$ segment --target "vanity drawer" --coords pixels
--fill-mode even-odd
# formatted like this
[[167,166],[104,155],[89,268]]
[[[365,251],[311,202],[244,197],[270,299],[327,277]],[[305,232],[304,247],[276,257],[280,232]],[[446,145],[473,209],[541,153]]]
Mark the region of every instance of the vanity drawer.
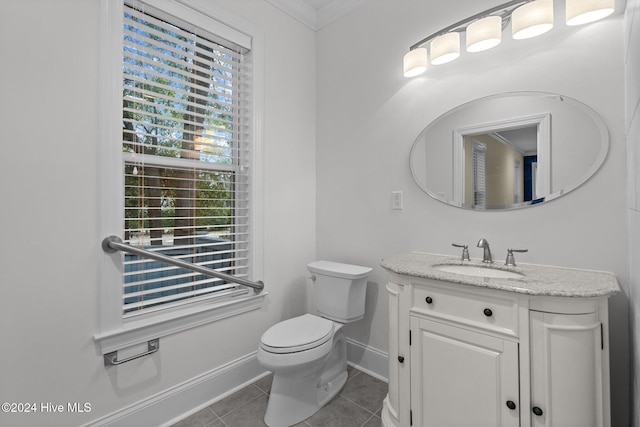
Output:
[[488,295],[483,295],[484,292],[464,292],[459,288],[450,291],[443,287],[434,287],[415,284],[413,288],[412,312],[447,321],[493,331],[517,338],[518,324],[518,307],[516,299],[512,299],[487,290]]

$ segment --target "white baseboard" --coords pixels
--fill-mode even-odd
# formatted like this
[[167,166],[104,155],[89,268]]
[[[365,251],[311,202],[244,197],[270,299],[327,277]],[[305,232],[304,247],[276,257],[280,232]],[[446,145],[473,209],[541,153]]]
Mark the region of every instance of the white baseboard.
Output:
[[177,385],[157,394],[86,424],[82,427],[106,427],[155,426],[169,426],[188,415],[192,414],[250,384],[268,374],[259,364],[256,357],[256,351],[250,354]]
[[[183,418],[202,409],[211,404],[260,379],[268,374],[257,361],[256,351],[241,358],[191,379],[84,425],[83,427],[104,427],[157,426],[169,426]],[[374,377],[386,382],[388,377],[388,354],[348,338],[346,338],[348,364]]]
[[388,368],[389,370],[388,354],[379,350],[356,341],[347,337],[346,339],[347,347],[347,354],[348,364],[372,376],[385,382],[388,382]]

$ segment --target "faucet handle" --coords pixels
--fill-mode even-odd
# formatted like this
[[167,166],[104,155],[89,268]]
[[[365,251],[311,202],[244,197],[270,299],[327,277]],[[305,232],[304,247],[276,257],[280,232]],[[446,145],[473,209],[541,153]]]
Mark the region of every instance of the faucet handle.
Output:
[[468,245],[464,244],[465,245],[453,243],[452,244],[453,247],[463,248],[462,255],[462,260],[464,261],[468,261],[470,260],[468,248]]
[[515,259],[513,253],[513,252],[517,252],[522,253],[528,252],[528,249],[513,249],[509,248],[508,250],[507,248],[507,255],[505,263],[505,265],[510,266],[516,266]]

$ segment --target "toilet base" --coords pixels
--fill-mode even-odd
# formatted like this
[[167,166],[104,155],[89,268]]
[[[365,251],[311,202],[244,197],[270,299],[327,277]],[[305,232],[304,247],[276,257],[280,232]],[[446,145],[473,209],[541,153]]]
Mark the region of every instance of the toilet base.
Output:
[[334,338],[334,346],[330,355],[325,362],[320,364],[319,369],[313,371],[306,375],[300,376],[300,372],[292,375],[274,373],[268,404],[264,419],[268,427],[288,427],[296,424],[310,417],[329,402],[343,387],[347,381],[346,344],[342,330],[338,330]]
[[347,373],[346,371],[334,380],[330,382],[324,387],[320,389],[316,388],[316,384],[306,385],[295,386],[290,381],[286,381],[278,383],[275,377],[270,394],[268,405],[264,420],[268,427],[288,427],[296,424],[310,417],[329,402],[342,388],[346,382],[347,378]]

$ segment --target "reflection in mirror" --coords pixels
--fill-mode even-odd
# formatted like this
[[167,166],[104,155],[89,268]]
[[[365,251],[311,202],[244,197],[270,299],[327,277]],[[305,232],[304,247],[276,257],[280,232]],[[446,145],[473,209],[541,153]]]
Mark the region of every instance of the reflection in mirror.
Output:
[[550,181],[549,147],[550,143],[550,114],[543,114],[535,116],[518,118],[499,122],[453,129],[454,186],[453,201],[481,209],[505,206],[527,204],[543,199],[545,195],[550,193],[549,185]]
[[529,206],[553,199],[577,187],[595,173],[602,163],[608,150],[608,132],[601,118],[587,106],[564,96],[534,92],[520,92],[492,96],[467,103],[444,114],[429,125],[420,135],[412,147],[411,168],[414,178],[423,190],[436,199],[455,206],[474,209],[510,209]]

